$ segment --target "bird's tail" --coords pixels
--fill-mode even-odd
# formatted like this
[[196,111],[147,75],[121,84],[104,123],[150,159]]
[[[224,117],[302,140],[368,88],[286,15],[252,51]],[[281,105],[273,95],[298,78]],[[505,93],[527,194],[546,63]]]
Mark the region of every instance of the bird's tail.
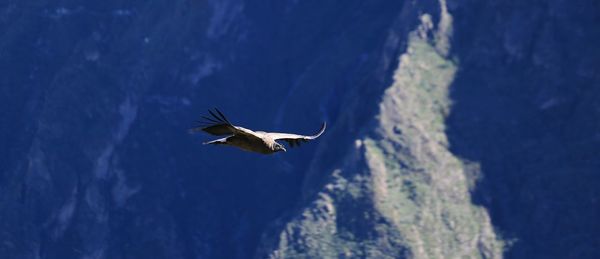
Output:
[[227,140],[226,139],[228,138],[220,138],[222,139],[211,140],[213,141],[204,142],[203,144],[207,145],[208,144],[218,145],[221,144],[226,144]]

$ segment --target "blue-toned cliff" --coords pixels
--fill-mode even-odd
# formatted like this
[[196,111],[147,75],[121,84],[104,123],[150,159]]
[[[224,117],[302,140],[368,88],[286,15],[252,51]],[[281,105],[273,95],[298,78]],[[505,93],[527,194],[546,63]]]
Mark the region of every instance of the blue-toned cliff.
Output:
[[[177,1],[64,1],[6,0],[0,6],[0,258],[524,258],[600,258],[600,75],[600,6],[594,1],[472,1],[468,0],[386,1],[243,1],[239,0]],[[264,156],[229,148],[200,145],[211,136],[187,134],[194,121],[209,108],[218,107],[234,123],[258,130],[312,133],[326,120],[329,129],[318,140],[276,155]]]

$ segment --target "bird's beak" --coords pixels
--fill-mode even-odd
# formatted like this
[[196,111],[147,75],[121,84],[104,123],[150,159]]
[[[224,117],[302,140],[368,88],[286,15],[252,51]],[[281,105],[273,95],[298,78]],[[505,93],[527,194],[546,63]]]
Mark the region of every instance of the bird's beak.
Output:
[[284,148],[281,149],[285,152],[286,152],[288,151]]

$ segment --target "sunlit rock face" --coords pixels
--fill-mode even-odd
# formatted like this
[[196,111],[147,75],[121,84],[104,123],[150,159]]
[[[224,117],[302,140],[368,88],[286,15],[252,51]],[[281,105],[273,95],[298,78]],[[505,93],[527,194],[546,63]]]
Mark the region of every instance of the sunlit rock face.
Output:
[[[9,258],[492,258],[600,258],[599,244],[600,128],[600,48],[599,6],[592,0],[571,4],[562,0],[539,3],[458,1],[215,1],[57,1],[9,1],[0,5],[0,254]],[[325,120],[329,129],[318,140],[280,154],[265,156],[200,144],[209,137],[186,134],[193,121],[211,107],[219,107],[231,121],[254,129],[311,133]]]

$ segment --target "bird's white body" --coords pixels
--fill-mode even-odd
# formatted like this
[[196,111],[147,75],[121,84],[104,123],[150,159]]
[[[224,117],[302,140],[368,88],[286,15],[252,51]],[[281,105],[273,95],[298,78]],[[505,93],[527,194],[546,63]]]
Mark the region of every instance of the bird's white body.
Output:
[[220,144],[227,145],[239,148],[243,150],[251,152],[255,152],[263,154],[270,154],[274,153],[278,151],[275,147],[275,142],[271,137],[265,136],[259,132],[254,132],[261,138],[255,138],[249,137],[242,135],[232,135],[227,137],[205,143],[208,144]]

